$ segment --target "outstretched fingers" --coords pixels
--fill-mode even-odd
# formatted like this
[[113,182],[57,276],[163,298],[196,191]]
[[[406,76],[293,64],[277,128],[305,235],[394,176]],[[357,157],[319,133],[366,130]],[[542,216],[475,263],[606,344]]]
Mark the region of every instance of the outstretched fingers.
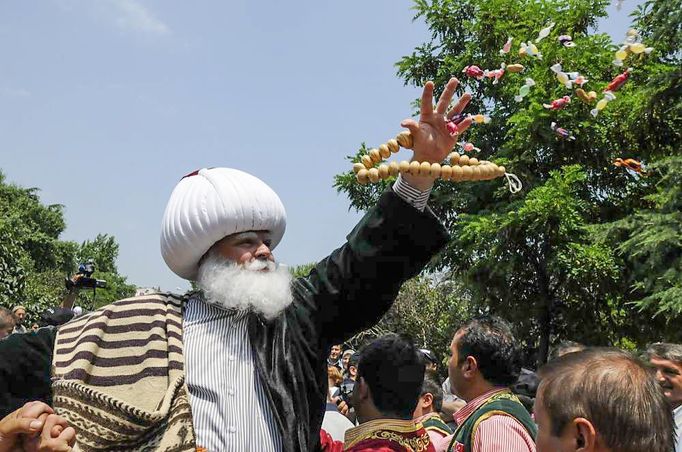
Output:
[[424,86],[421,100],[420,111],[421,119],[429,118],[433,114],[433,97],[434,85],[432,81],[428,81]]
[[[443,92],[439,99],[435,112],[436,114],[443,115],[446,113],[447,109],[450,104],[456,89],[459,83],[458,78],[452,77],[448,82],[445,87]],[[423,110],[423,103],[422,108]]]
[[459,100],[447,114],[448,119],[452,118],[456,115],[462,113],[472,98],[471,93],[464,93]]

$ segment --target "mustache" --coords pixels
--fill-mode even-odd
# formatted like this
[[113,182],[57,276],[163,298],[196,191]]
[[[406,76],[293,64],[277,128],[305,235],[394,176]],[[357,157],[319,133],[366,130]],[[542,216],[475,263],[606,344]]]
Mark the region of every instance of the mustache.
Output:
[[277,269],[277,265],[275,262],[268,260],[256,259],[244,265],[244,268],[251,271],[260,271],[264,270],[273,271]]

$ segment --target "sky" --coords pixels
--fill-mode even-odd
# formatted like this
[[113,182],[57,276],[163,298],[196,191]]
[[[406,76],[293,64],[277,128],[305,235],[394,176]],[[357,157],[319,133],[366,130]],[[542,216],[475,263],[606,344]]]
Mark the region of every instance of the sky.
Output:
[[[171,191],[181,176],[201,167],[230,166],[258,175],[278,193],[287,210],[287,231],[275,254],[278,260],[291,266],[317,261],[342,244],[361,214],[349,210],[349,200],[333,188],[333,176],[350,168],[346,156],[355,153],[362,141],[373,147],[396,135],[401,120],[411,115],[410,103],[421,94],[418,88],[404,86],[396,74],[395,63],[430,38],[423,20],[413,21],[412,0],[281,1],[87,0],[48,0],[29,2],[15,0],[0,2],[0,168],[10,182],[26,187],[39,187],[42,203],[63,205],[67,227],[60,239],[81,242],[102,233],[113,235],[120,245],[118,269],[134,285],[176,291],[188,289],[188,283],[171,273],[159,252],[160,221]],[[626,0],[620,12],[612,5],[598,28],[620,43],[630,22],[628,15],[638,2]]]

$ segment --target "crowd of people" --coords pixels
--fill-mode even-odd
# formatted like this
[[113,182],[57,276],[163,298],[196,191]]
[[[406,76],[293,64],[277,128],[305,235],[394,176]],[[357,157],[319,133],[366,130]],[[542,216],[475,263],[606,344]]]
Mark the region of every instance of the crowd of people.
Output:
[[[446,380],[440,382],[440,362],[432,351],[418,348],[409,338],[394,333],[377,338],[357,351],[342,347],[350,338],[376,324],[392,305],[402,284],[422,271],[428,262],[448,243],[449,234],[427,204],[435,178],[423,170],[400,173],[339,247],[313,267],[309,274],[294,278],[286,267],[277,265],[272,252],[284,236],[287,215],[277,194],[257,177],[231,168],[203,168],[181,178],[171,195],[162,219],[161,253],[170,270],[197,287],[187,294],[156,293],[120,300],[60,325],[22,331],[26,310],[20,306],[0,311],[0,451],[128,450],[165,451],[511,451],[680,451],[679,429],[682,400],[682,346],[656,343],[647,349],[644,361],[624,351],[569,345],[537,372],[521,368],[520,348],[507,321],[493,316],[476,318],[458,327],[450,346]],[[424,86],[419,119],[400,123],[410,131],[414,161],[433,164],[443,161],[473,120],[462,113],[472,97],[465,93],[451,106],[458,80],[450,79],[434,107],[432,82]]]

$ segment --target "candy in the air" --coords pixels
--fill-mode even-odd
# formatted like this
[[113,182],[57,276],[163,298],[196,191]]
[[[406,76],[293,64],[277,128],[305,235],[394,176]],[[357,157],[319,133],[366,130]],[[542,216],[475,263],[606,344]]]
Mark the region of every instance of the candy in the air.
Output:
[[641,41],[640,33],[635,29],[630,29],[626,34],[626,38],[621,47],[616,51],[613,63],[614,65],[619,67],[623,66],[623,62],[630,54],[639,55],[643,53],[645,54],[649,54],[654,50],[653,47],[646,47]]
[[587,79],[582,75],[578,75],[572,79],[572,82],[581,87],[590,80]]
[[474,151],[479,152],[482,151],[472,143],[470,142],[460,142],[459,144],[465,152],[470,152]]
[[448,131],[448,133],[452,136],[454,136],[459,134],[459,130],[457,124],[453,121],[451,120],[446,122],[446,127]]
[[571,100],[569,96],[563,96],[563,97],[555,100],[550,103],[552,104],[543,104],[543,107],[548,109],[555,110],[559,110],[564,108],[569,104]]
[[508,39],[501,50],[500,51],[501,56],[510,52],[513,38],[511,37],[508,38]]
[[466,66],[462,72],[466,74],[467,76],[475,78],[478,80],[482,80],[484,76],[484,71],[479,67],[475,65],[469,65],[471,66]]
[[575,140],[575,138],[567,129],[559,127],[558,128],[556,122],[552,122],[550,128],[551,126],[552,131],[558,136],[564,139],[573,140]]
[[542,55],[539,51],[535,44],[522,42],[520,45],[519,55],[523,56],[527,56],[534,57],[541,60],[542,59]]
[[525,84],[520,87],[518,95],[515,96],[514,99],[517,103],[522,101],[524,97],[528,95],[530,90],[530,87],[535,86],[535,81],[531,78],[526,78],[525,83]]
[[555,23],[550,23],[548,26],[540,30],[538,37],[535,41],[537,43],[549,35],[552,29],[555,25]]
[[564,85],[567,88],[572,88],[572,82],[567,74],[562,70],[562,66],[560,63],[556,63],[549,68],[556,74],[556,77],[560,84]]
[[628,158],[627,159],[617,158],[614,162],[615,167],[624,167],[633,171],[639,174],[643,174],[644,170],[642,163],[634,159]]
[[477,123],[478,124],[485,124],[489,123],[492,119],[488,116],[483,114],[475,114],[477,115],[472,115],[470,116],[473,122]]
[[610,101],[615,100],[616,96],[610,91],[606,91],[605,93],[604,91],[604,96],[597,104],[595,108],[590,111],[591,114],[595,117],[597,117],[598,113],[604,109]]
[[572,48],[570,47],[575,47],[576,45],[573,41],[571,36],[569,35],[560,35],[558,38],[559,42],[565,47]]
[[575,90],[576,95],[584,102],[589,104],[593,103],[596,99],[598,94],[594,91],[590,91],[589,93],[585,92],[582,88],[579,88]]
[[484,72],[484,76],[485,78],[494,79],[493,84],[497,84],[498,83],[500,78],[504,75],[505,70],[504,67],[505,67],[504,63],[503,63],[500,69],[492,70],[485,70]]
[[519,73],[523,71],[524,70],[524,66],[520,64],[511,64],[506,66],[506,70],[511,73]]
[[629,75],[632,70],[633,69],[629,68],[628,69],[614,78],[604,90],[604,92],[613,92],[617,90],[623,86],[628,79]]

